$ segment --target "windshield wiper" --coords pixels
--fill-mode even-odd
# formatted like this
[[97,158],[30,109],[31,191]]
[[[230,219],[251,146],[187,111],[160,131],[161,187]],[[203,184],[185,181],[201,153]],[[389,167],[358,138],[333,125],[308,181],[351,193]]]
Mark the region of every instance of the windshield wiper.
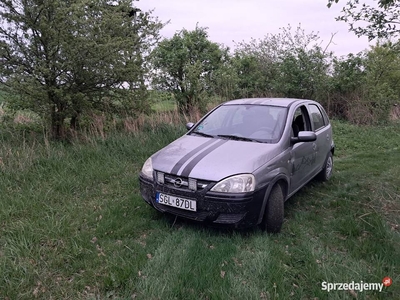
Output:
[[201,136],[206,137],[214,138],[215,136],[201,132],[193,132],[190,134],[196,134]]
[[262,143],[262,141],[255,139],[239,136],[233,135],[232,135],[217,135],[218,137],[232,139],[230,140],[244,141],[257,142]]

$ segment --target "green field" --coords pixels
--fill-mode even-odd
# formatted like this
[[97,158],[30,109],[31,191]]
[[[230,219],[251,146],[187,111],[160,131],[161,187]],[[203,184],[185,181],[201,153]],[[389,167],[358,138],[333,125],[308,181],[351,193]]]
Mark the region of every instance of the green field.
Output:
[[[399,126],[373,127],[358,127],[340,122],[333,122],[336,146],[335,169],[332,180],[326,183],[311,182],[285,204],[285,222],[280,235],[267,235],[258,229],[242,231],[216,230],[160,214],[143,202],[139,193],[138,174],[142,164],[148,156],[184,133],[184,126],[165,125],[147,129],[140,133],[132,134],[116,133],[104,139],[89,138],[85,142],[65,143],[52,143],[35,134],[10,132],[6,129],[0,130],[0,299],[351,299],[399,299],[400,291],[400,133]],[[380,283],[385,276],[391,277],[394,283],[381,292],[367,291],[322,291],[321,282],[354,282]]]

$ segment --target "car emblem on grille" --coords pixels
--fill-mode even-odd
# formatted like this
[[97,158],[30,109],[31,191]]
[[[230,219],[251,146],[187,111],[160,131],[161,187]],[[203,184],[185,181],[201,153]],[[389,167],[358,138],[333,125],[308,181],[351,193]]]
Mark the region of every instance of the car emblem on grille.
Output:
[[181,187],[182,183],[182,179],[180,178],[176,178],[174,182],[174,186],[177,187]]

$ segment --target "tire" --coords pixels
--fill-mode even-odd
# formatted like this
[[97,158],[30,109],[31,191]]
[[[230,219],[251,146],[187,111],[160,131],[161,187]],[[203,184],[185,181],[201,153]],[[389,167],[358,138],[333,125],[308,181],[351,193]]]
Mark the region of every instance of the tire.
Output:
[[320,173],[317,176],[318,179],[322,181],[327,181],[332,177],[333,169],[333,157],[332,152],[329,152],[329,153],[325,161],[324,166]]
[[270,193],[268,197],[263,219],[261,226],[262,230],[266,231],[269,233],[279,233],[281,229],[283,223],[284,217],[284,201],[282,189],[279,184],[275,184]]

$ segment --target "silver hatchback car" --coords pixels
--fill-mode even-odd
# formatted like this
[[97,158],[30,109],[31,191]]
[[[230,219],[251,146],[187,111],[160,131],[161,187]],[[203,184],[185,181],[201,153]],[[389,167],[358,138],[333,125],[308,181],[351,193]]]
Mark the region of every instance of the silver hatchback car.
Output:
[[145,201],[159,211],[170,213],[177,216],[214,225],[230,226],[241,228],[259,225],[268,232],[276,233],[281,230],[284,217],[284,202],[309,181],[316,176],[325,182],[332,176],[334,147],[331,124],[325,111],[319,103],[309,100],[278,98],[252,98],[229,101],[216,107],[195,124],[188,122],[186,134],[152,155],[144,164],[139,176],[141,194]]

